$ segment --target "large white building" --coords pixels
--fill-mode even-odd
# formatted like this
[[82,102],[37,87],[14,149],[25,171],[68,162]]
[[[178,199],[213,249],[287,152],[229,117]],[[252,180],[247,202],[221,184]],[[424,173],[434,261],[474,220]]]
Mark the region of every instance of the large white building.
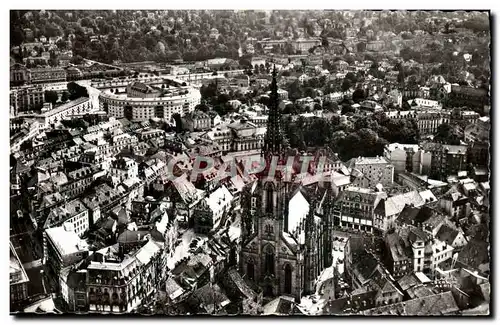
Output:
[[85,258],[88,254],[88,245],[86,241],[82,239],[76,234],[73,225],[66,223],[64,225],[57,227],[46,229],[44,235],[44,261],[56,272]]
[[[153,118],[157,118],[170,120],[174,114],[179,114],[183,116],[188,113],[194,111],[195,106],[199,104],[201,99],[201,95],[199,90],[193,87],[179,85],[175,87],[163,88],[160,90],[152,90],[152,87],[143,84],[144,87],[138,87],[142,84],[136,83],[132,94],[114,93],[109,89],[102,92],[99,96],[99,106],[101,110],[108,112],[109,115],[118,118],[127,118],[131,120],[147,120]],[[143,96],[141,95],[140,88],[144,88],[144,92]],[[157,93],[157,97],[151,95]],[[127,90],[132,89],[129,86]]]
[[19,114],[20,117],[33,119],[39,122],[41,128],[46,128],[51,125],[56,124],[60,122],[64,119],[67,119],[91,112],[93,108],[93,106],[88,97],[82,97],[77,99],[63,104],[57,107],[53,108],[51,103],[46,103],[44,104],[40,114],[28,113],[24,114]]

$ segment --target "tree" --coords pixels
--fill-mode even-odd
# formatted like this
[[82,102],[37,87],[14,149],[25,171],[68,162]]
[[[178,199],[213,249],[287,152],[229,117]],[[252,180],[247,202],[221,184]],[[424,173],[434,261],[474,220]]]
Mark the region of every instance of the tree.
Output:
[[63,91],[63,92],[61,96],[61,101],[63,102],[67,102],[69,99],[69,93],[67,91]]
[[353,83],[357,82],[358,80],[357,75],[352,72],[348,72],[344,78],[349,80]]
[[344,103],[343,105],[342,103],[341,115],[344,115],[348,113],[354,113],[356,112],[355,108],[354,108],[350,105],[346,103]]
[[344,60],[350,65],[354,63],[354,61],[355,61],[353,57],[349,55],[350,56],[346,56]]
[[76,55],[72,57],[71,62],[72,63],[76,65],[80,65],[83,61],[83,59],[81,55]]
[[15,28],[11,28],[10,37],[11,44],[12,46],[16,46],[20,45],[24,42],[25,38],[23,30],[19,27],[13,27]]
[[52,103],[54,106],[58,99],[58,95],[57,92],[49,90],[46,90],[44,94],[44,98],[45,102]]
[[365,93],[362,89],[358,88],[353,93],[352,98],[355,103],[358,103],[364,100],[365,98]]
[[312,87],[306,87],[304,90],[304,96],[307,97],[312,97],[310,98],[314,97],[315,93],[315,89]]
[[338,109],[338,104],[334,102],[330,101],[325,101],[323,104],[323,109],[328,110],[326,111],[336,112]]
[[283,110],[283,114],[296,114],[295,105],[290,103],[286,105]]
[[67,87],[69,94],[69,98],[70,100],[74,100],[81,97],[89,97],[88,93],[86,88],[74,82],[69,82],[71,83],[68,83]]
[[198,110],[203,112],[206,113],[208,112],[210,108],[205,104],[199,104],[195,106],[195,110]]
[[345,78],[342,84],[341,88],[342,92],[345,92],[351,88],[351,81],[349,79]]
[[158,42],[156,45],[156,52],[162,54],[166,53],[165,52],[165,46],[162,42]]
[[447,123],[442,123],[444,124],[439,125],[437,129],[437,131],[434,138],[434,141],[441,143],[449,144],[452,145],[456,145],[460,144],[460,141],[458,136],[457,135],[453,126]]

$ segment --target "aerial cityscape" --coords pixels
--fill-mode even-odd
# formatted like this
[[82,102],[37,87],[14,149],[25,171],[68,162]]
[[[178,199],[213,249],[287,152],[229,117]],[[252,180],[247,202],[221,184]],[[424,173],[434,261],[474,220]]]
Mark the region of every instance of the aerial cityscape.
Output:
[[100,314],[258,316],[490,316],[490,116],[491,40],[489,11],[213,10],[36,10],[10,10],[10,314]]

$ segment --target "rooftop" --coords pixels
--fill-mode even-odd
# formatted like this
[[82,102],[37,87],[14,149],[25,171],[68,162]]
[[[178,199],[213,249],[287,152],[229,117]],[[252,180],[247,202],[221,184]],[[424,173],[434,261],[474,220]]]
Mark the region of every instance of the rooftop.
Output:
[[87,207],[84,205],[80,199],[76,199],[61,206],[54,208],[50,213],[46,221],[46,226],[57,224],[66,220],[74,216],[78,215],[87,211]]
[[79,237],[75,232],[64,226],[59,227],[51,228],[45,230],[48,237],[58,250],[62,256],[84,251],[88,251],[88,246],[87,242]]
[[380,164],[390,164],[390,161],[388,160],[384,157],[380,157],[376,156],[378,157],[360,157],[353,159],[352,164],[353,162],[354,166],[361,165]]
[[419,150],[420,146],[417,144],[407,144],[391,143],[386,146],[387,150],[390,152],[394,151],[396,149],[408,150],[412,150],[415,152]]
[[89,97],[82,97],[75,100],[69,102],[57,107],[54,109],[45,112],[41,115],[47,116],[51,116],[56,114],[70,109],[73,107],[89,101]]
[[362,312],[363,315],[368,316],[386,315],[409,316],[435,316],[455,314],[459,312],[459,308],[456,303],[451,291],[438,294],[415,299],[402,302],[374,308]]

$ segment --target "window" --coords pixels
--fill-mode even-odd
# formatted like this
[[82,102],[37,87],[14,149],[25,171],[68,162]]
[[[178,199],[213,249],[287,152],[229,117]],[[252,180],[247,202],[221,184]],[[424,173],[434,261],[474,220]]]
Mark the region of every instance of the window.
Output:
[[292,270],[290,265],[288,264],[286,264],[284,274],[285,272],[285,285],[284,292],[287,294],[291,294],[292,290]]
[[265,274],[270,275],[274,275],[274,248],[270,245],[266,247],[265,252],[265,264],[264,262],[265,270]]
[[273,191],[272,186],[268,186],[267,190],[266,191],[266,212],[268,213],[272,213],[273,211]]

